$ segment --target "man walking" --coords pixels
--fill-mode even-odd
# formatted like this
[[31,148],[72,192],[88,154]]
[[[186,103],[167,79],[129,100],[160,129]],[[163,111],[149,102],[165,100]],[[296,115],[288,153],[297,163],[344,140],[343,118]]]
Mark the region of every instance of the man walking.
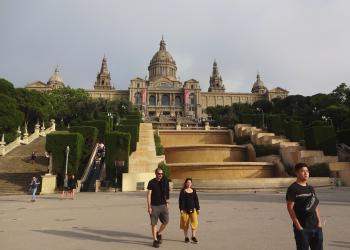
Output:
[[[147,200],[148,212],[150,216],[151,221],[151,225],[153,240],[153,247],[158,248],[162,241],[162,237],[161,233],[166,227],[168,223],[169,219],[168,207],[169,193],[169,186],[168,182],[164,176],[164,171],[160,168],[156,168],[155,173],[156,177],[149,181],[147,189],[148,189],[147,196]],[[158,231],[157,228],[158,218],[161,222],[161,224]]]
[[295,165],[295,173],[297,178],[295,182],[289,186],[286,196],[287,204],[287,209],[293,222],[294,233],[297,250],[309,250],[309,246],[313,250],[323,250],[323,236],[320,217],[320,212],[318,206],[318,200],[313,187],[307,184],[309,177],[308,165],[304,163],[299,163]]

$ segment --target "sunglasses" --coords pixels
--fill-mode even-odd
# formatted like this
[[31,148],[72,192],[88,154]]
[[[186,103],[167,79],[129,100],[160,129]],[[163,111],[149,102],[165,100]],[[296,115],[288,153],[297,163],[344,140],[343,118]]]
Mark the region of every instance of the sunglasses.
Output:
[[163,175],[163,173],[155,173],[158,175]]

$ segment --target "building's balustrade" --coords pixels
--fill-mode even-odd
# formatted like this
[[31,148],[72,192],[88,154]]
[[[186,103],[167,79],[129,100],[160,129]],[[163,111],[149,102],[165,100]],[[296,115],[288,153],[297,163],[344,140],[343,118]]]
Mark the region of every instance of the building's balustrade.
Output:
[[41,136],[45,136],[50,133],[54,131],[55,131],[55,120],[51,118],[51,125],[49,128],[45,129],[44,121],[43,123],[41,129],[39,124],[36,124],[35,127],[34,133],[30,135],[28,134],[27,123],[26,124],[25,122],[23,136],[22,134],[22,130],[21,132],[20,127],[18,127],[17,134],[17,138],[12,142],[8,144],[6,144],[3,133],[2,138],[0,144],[0,156],[4,156],[11,151],[22,144],[27,145],[25,144],[29,144]]

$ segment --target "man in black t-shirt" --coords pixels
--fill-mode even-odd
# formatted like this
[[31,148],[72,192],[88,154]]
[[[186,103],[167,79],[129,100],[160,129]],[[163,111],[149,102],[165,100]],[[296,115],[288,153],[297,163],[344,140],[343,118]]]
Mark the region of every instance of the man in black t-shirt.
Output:
[[[164,176],[163,170],[160,167],[155,170],[156,177],[149,181],[147,188],[148,189],[147,196],[147,200],[148,212],[150,216],[151,221],[151,225],[153,240],[153,247],[158,248],[160,243],[161,243],[162,237],[161,233],[165,228],[169,221],[168,205],[169,195],[169,186],[168,182]],[[158,218],[161,222],[161,225],[158,231],[157,228]]]
[[289,186],[286,195],[287,205],[287,209],[292,220],[293,224],[295,238],[297,250],[309,250],[309,246],[313,250],[323,250],[323,236],[320,218],[319,208],[317,206],[314,211],[310,212],[306,211],[306,207],[307,203],[315,192],[313,187],[307,184],[309,177],[309,172],[307,164],[303,163],[298,163],[295,167],[295,173],[298,179],[294,183]]

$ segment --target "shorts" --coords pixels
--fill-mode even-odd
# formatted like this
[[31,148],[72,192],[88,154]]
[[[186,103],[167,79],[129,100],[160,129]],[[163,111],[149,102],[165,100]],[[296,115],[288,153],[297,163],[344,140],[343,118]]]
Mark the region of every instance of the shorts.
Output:
[[192,230],[196,230],[198,227],[198,215],[196,209],[195,209],[193,213],[189,213],[183,212],[180,217],[180,229],[187,230],[188,230],[189,226],[189,224],[191,224],[191,228]]
[[158,219],[160,220],[162,224],[168,224],[169,220],[169,214],[168,209],[166,205],[161,205],[157,206],[152,206],[152,213],[150,214],[151,224],[152,225],[157,225],[158,221]]

